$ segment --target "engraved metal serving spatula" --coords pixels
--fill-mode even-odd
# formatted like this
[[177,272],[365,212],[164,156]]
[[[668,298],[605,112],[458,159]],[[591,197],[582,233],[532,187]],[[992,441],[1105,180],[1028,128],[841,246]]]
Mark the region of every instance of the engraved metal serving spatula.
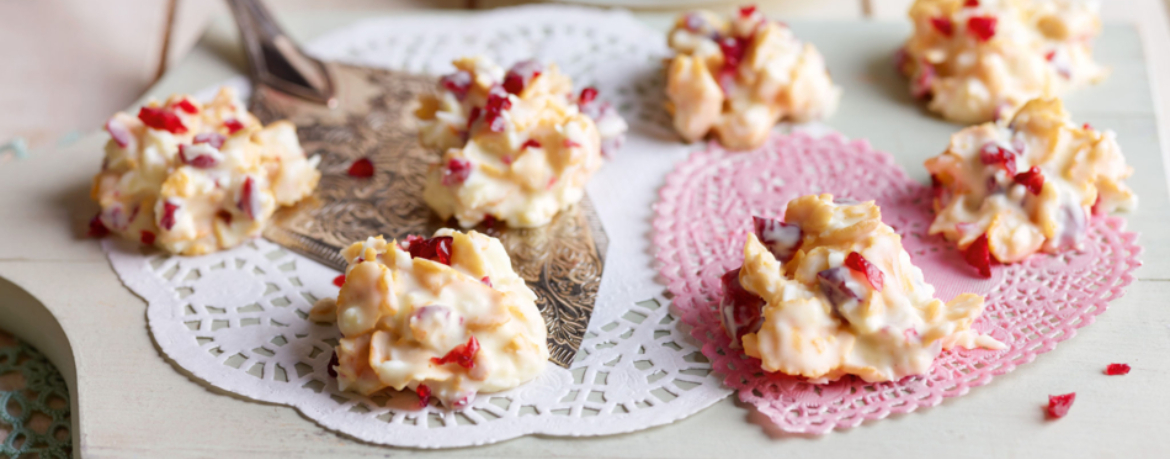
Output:
[[[315,193],[294,207],[278,210],[264,237],[342,271],[347,267],[338,250],[375,234],[401,239],[410,234],[427,236],[445,225],[423,202],[422,195],[428,163],[438,160],[436,154],[422,149],[417,140],[417,127],[409,108],[419,95],[433,90],[436,80],[432,77],[317,60],[305,54],[288,38],[258,0],[229,0],[245,47],[254,88],[250,109],[265,123],[286,118],[296,124],[300,141],[308,155],[320,155],[322,178]],[[602,275],[607,239],[588,196],[581,203],[561,213],[546,227],[530,229],[476,228],[503,241],[515,269],[538,295],[538,306],[548,327],[549,360],[567,368],[574,359],[590,319]],[[346,173],[355,160],[367,157],[374,165],[374,176],[366,178],[354,177]]]

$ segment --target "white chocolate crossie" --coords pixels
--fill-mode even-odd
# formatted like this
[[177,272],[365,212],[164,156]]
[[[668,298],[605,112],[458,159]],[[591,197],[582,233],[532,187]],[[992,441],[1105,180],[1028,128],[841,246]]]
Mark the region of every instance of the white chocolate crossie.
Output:
[[152,101],[142,108],[137,117],[122,113],[115,114],[105,125],[112,138],[107,144],[102,170],[95,176],[91,196],[103,208],[96,220],[119,235],[178,254],[197,255],[232,247],[259,234],[277,207],[291,205],[312,193],[321,175],[316,168],[320,158],[306,158],[297,138],[294,124],[286,121],[275,122],[264,128],[245,108],[232,89],[224,87],[210,103],[203,105],[190,96],[175,95],[163,102]]
[[901,71],[910,77],[910,89],[915,97],[930,97],[929,109],[949,120],[966,123],[974,123],[1010,117],[1022,105],[1033,98],[1058,96],[1070,90],[1098,82],[1107,76],[1107,71],[1092,60],[1092,39],[1101,31],[1096,2],[1070,0],[917,0],[908,13],[914,24],[914,33],[905,46],[899,66]]
[[673,114],[675,128],[684,139],[695,142],[713,131],[724,146],[734,149],[747,149],[760,146],[773,126],[781,120],[806,121],[824,118],[835,110],[841,90],[833,85],[821,55],[811,44],[799,42],[787,26],[768,20],[753,7],[746,7],[728,21],[707,11],[694,11],[681,16],[669,34],[669,45],[678,53],[669,64],[667,90],[668,108]]
[[621,144],[628,125],[608,103],[596,100],[597,90],[587,87],[578,95],[573,94],[571,80],[559,72],[555,65],[543,66],[532,61],[519,62],[507,72],[483,58],[465,58],[453,62],[458,71],[441,79],[439,93],[422,97],[416,115],[421,120],[420,141],[426,147],[442,150],[441,160],[428,171],[424,200],[444,219],[454,216],[462,227],[471,227],[488,218],[505,221],[510,227],[534,227],[546,225],[556,213],[580,201],[587,181],[602,164],[604,155],[612,154]]
[[1059,99],[1038,99],[1028,103],[1011,120],[968,127],[953,135],[946,152],[925,162],[925,166],[934,178],[936,188],[934,204],[937,214],[930,228],[930,234],[941,234],[964,250],[981,236],[986,234],[991,255],[1003,263],[1017,262],[1038,251],[1053,252],[1063,247],[1078,246],[1085,237],[1089,216],[1136,208],[1137,198],[1124,182],[1134,171],[1126,163],[1113,132],[1073,124]]
[[[967,292],[946,303],[934,298],[934,288],[925,282],[921,270],[912,264],[895,231],[881,222],[879,209],[872,203],[836,203],[827,195],[799,197],[788,204],[784,223],[767,221],[757,230],[763,239],[750,233],[744,249],[744,264],[735,280],[741,288],[763,301],[759,322],[741,334],[745,354],[760,359],[765,370],[806,377],[818,383],[831,381],[851,373],[869,382],[889,381],[927,372],[940,351],[956,346],[1002,348],[1002,344],[969,328],[983,311],[983,298]],[[781,227],[797,237],[792,238],[771,229]],[[869,267],[869,275],[858,267]]]
[[386,388],[409,389],[434,396],[449,407],[467,406],[479,392],[495,392],[515,387],[536,377],[543,369],[548,358],[545,324],[535,304],[536,296],[515,272],[502,244],[496,239],[470,230],[467,234],[443,228],[432,239],[410,238],[408,243],[387,242],[380,237],[353,244],[341,253],[350,264],[338,300],[326,299],[314,307],[313,318],[335,317],[343,336],[336,350],[338,359],[337,369],[339,388],[370,394]]

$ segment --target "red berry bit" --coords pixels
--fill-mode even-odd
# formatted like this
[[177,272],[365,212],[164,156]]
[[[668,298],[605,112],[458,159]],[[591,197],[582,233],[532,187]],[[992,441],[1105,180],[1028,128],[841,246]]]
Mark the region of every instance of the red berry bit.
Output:
[[1056,56],[1056,51],[1054,50],[1046,53],[1045,57],[1047,61],[1052,62]]
[[504,112],[511,108],[511,101],[508,97],[508,93],[496,86],[489,94],[485,111],[484,119],[488,126],[488,129],[492,132],[503,132],[506,128],[506,122],[503,116]]
[[933,198],[941,205],[944,205],[941,201],[945,193],[945,189],[940,179],[935,174],[931,174],[931,189]]
[[997,164],[1002,166],[1007,173],[1014,176],[1016,172],[1015,152],[1004,148],[993,143],[988,143],[983,146],[980,152],[980,159],[983,164],[988,165],[993,165]]
[[345,274],[341,274],[333,279],[332,283],[336,286],[340,288],[344,285],[346,279],[346,275]]
[[744,17],[744,18],[752,16],[756,12],[757,8],[756,5],[747,5],[739,8],[739,13],[740,17]]
[[480,117],[482,113],[482,109],[479,107],[473,107],[470,111],[468,117],[466,129],[470,131],[472,127],[476,120]]
[[1049,395],[1049,402],[1046,410],[1047,414],[1050,419],[1055,419],[1064,417],[1068,412],[1075,400],[1076,394],[1075,392],[1061,395]]
[[369,158],[363,157],[353,162],[347,172],[351,177],[360,178],[369,178],[373,176],[376,171],[372,162]]
[[484,284],[490,288],[493,288],[493,285],[491,281],[489,276],[484,276],[480,281]]
[[419,409],[424,408],[429,405],[430,400],[432,392],[427,385],[421,384],[416,387],[416,393],[419,398]]
[[757,332],[762,322],[762,310],[764,306],[764,302],[762,298],[744,289],[738,280],[741,269],[737,268],[724,274],[721,279],[724,295],[719,307],[722,327],[732,339],[732,348],[741,348],[741,339],[744,334]]
[[521,151],[529,148],[543,148],[540,142],[534,139],[529,139],[521,146]]
[[220,162],[209,152],[204,149],[212,146],[207,143],[208,147],[200,147],[185,145],[179,145],[179,158],[182,163],[187,164],[200,169],[209,169],[215,167]]
[[570,139],[565,139],[563,142],[563,146],[568,149],[581,147],[582,145],[581,144]]
[[220,149],[226,140],[226,137],[221,134],[214,132],[204,132],[193,137],[192,144],[196,145],[201,144],[207,144],[216,149]]
[[1131,370],[1130,365],[1118,363],[1108,364],[1105,374],[1110,376],[1119,375],[1124,375],[1128,374]]
[[1082,127],[1083,130],[1092,130],[1092,128],[1090,124],[1088,123],[1084,123]]
[[109,230],[101,220],[100,213],[92,218],[89,223],[87,234],[88,237],[97,238],[102,238],[109,234]]
[[462,158],[452,158],[448,160],[447,165],[443,168],[441,182],[445,186],[452,186],[461,184],[465,182],[472,172],[473,166],[469,160]]
[[1040,169],[1036,166],[1032,166],[1028,171],[1018,174],[1014,176],[1014,181],[1026,187],[1028,191],[1035,195],[1039,195],[1043,189],[1044,181],[1044,176]]
[[174,112],[160,108],[150,107],[142,107],[139,112],[138,117],[145,125],[153,129],[166,131],[175,134],[183,134],[187,132],[187,128],[183,125],[182,121]]
[[737,67],[742,60],[747,48],[747,40],[742,38],[730,37],[725,37],[718,42],[724,58],[724,69],[729,68],[733,69]]
[[216,213],[216,217],[224,221],[227,225],[231,225],[233,218],[231,213],[226,210],[220,210]]
[[224,122],[224,126],[229,131],[229,135],[234,134],[239,131],[245,128],[242,122],[236,119],[229,119]]
[[517,63],[507,72],[503,83],[503,87],[508,93],[519,95],[528,85],[531,81],[539,76],[544,67],[534,60],[525,60]]
[[469,370],[474,368],[475,364],[475,359],[480,347],[480,346],[473,334],[469,339],[466,344],[457,345],[441,358],[433,357],[430,361],[436,365],[444,365],[448,363],[455,363],[464,368]]
[[450,261],[453,237],[449,236],[443,236],[426,239],[416,236],[408,236],[406,240],[408,247],[408,251],[412,258],[421,258],[437,262],[446,265],[450,265]]
[[191,114],[196,114],[199,110],[193,103],[187,99],[183,99],[174,105],[184,112]]
[[981,6],[980,5],[980,1],[978,0],[967,0],[964,2],[964,6],[969,8],[973,8]]
[[845,265],[853,270],[864,274],[867,280],[874,289],[880,292],[883,288],[884,284],[884,275],[879,268],[874,265],[857,252],[852,252],[846,257]]
[[941,34],[947,37],[952,37],[954,32],[953,22],[949,18],[941,17],[935,17],[930,19],[931,26]]
[[255,220],[257,203],[254,197],[254,182],[252,177],[247,177],[241,188],[240,197],[237,205],[242,212],[250,219]]
[[460,70],[454,73],[446,75],[440,78],[440,86],[453,93],[459,101],[464,100],[471,86],[473,78],[468,71]]
[[156,239],[156,235],[151,231],[143,230],[140,234],[140,242],[145,245],[153,245]]
[[997,18],[992,16],[975,16],[968,19],[967,27],[969,32],[979,40],[984,42],[988,41],[995,36],[996,32]]
[[587,87],[582,90],[578,99],[578,104],[582,106],[587,105],[593,102],[597,98],[598,94],[598,90],[593,87]]
[[788,224],[776,219],[770,219],[752,216],[755,233],[760,240],[780,262],[789,262],[803,244],[803,233],[800,227],[794,224]]
[[172,229],[175,223],[175,212],[178,210],[179,206],[168,201],[164,201],[163,204],[164,210],[159,222],[159,226],[168,231]]
[[981,276],[985,278],[991,278],[991,272],[990,268],[991,260],[987,235],[983,234],[973,242],[965,251],[964,257],[968,264],[976,268]]
[[132,136],[127,126],[116,118],[110,118],[105,125],[105,130],[109,133],[111,137],[120,148],[125,148],[130,143]]
[[933,84],[937,78],[937,74],[935,68],[932,64],[926,62],[922,62],[917,76],[913,81],[911,85],[911,92],[912,96],[918,99],[925,99],[933,95]]

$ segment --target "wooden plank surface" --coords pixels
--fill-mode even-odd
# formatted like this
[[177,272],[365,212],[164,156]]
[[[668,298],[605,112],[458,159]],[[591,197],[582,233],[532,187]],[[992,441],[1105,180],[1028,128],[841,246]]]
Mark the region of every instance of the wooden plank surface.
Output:
[[[1051,353],[963,397],[946,401],[937,407],[817,438],[777,434],[750,422],[752,411],[729,399],[677,424],[632,434],[590,439],[523,438],[488,447],[439,452],[390,449],[358,443],[318,427],[289,408],[248,402],[200,384],[161,358],[146,329],[143,302],[120,285],[96,243],[79,238],[96,207],[88,200],[88,179],[99,166],[103,134],[92,134],[70,146],[0,167],[0,238],[0,276],[12,283],[0,281],[0,325],[41,347],[73,381],[76,451],[95,457],[193,457],[250,455],[256,457],[348,456],[553,457],[699,457],[770,456],[823,458],[897,455],[901,457],[1079,457],[1083,456],[1154,457],[1170,455],[1170,437],[1159,434],[1160,426],[1170,425],[1170,393],[1163,391],[1170,348],[1170,309],[1161,306],[1170,289],[1169,237],[1163,231],[1170,219],[1152,95],[1137,31],[1123,26],[1109,28],[1098,49],[1116,73],[1105,84],[1068,98],[1075,118],[1118,130],[1120,141],[1137,173],[1131,183],[1143,198],[1139,212],[1130,217],[1131,227],[1143,232],[1146,266],[1137,272],[1140,280],[1095,323]],[[820,46],[846,93],[841,112],[828,123],[850,136],[869,138],[877,147],[892,152],[914,177],[923,178],[920,161],[941,149],[954,126],[926,116],[904,96],[904,88],[884,58],[904,37],[906,24],[793,23],[799,34]],[[218,22],[185,61],[150,92],[157,94],[195,90],[235,74],[240,62],[228,23]],[[302,40],[369,15],[359,12],[288,16],[284,22]],[[1049,394],[1076,390],[1080,395],[1071,417],[1053,423],[1043,422],[1041,407]],[[1120,378],[1101,377],[1101,368],[1114,361],[1130,362],[1135,372]],[[670,21],[667,15],[644,15],[648,23],[662,25]],[[46,310],[60,321],[59,329],[43,315]]]

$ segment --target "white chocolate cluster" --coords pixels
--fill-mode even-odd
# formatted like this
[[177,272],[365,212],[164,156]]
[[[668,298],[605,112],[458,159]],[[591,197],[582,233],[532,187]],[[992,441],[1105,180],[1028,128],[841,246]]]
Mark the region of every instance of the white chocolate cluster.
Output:
[[474,231],[464,233],[442,228],[430,239],[414,237],[387,243],[381,236],[356,243],[341,252],[349,263],[338,299],[320,300],[311,314],[311,319],[323,321],[335,319],[343,337],[336,349],[338,363],[335,368],[340,389],[369,394],[388,388],[416,390],[423,400],[432,395],[449,407],[466,407],[479,392],[494,392],[512,388],[535,378],[542,371],[549,356],[545,323],[535,304],[536,296],[513,270],[508,255],[499,240]]
[[423,96],[415,113],[420,122],[420,140],[423,146],[442,151],[441,160],[429,169],[424,195],[426,203],[444,220],[454,216],[461,226],[469,228],[487,219],[503,221],[512,227],[538,227],[549,223],[556,213],[580,201],[584,195],[584,186],[603,161],[621,145],[627,125],[613,107],[597,98],[596,88],[585,88],[578,94],[573,93],[572,82],[553,65],[543,66],[533,61],[518,62],[507,72],[484,58],[464,58],[454,62],[457,71],[441,78],[438,93]]
[[313,192],[319,180],[318,157],[307,158],[299,143],[294,124],[280,120],[265,127],[247,110],[231,88],[223,87],[211,102],[205,105],[186,95],[173,95],[164,102],[151,101],[135,116],[124,113],[115,114],[104,126],[110,135],[101,171],[95,176],[91,196],[102,208],[92,225],[102,226],[124,237],[159,247],[171,253],[190,255],[204,254],[235,246],[247,239],[259,235],[278,206],[292,205]]
[[921,270],[913,265],[896,232],[881,222],[880,209],[872,202],[834,201],[830,194],[802,196],[788,203],[784,222],[757,218],[744,249],[744,266],[724,276],[723,324],[734,341],[741,341],[746,354],[760,359],[766,371],[805,377],[816,383],[830,382],[850,373],[868,382],[890,381],[926,373],[941,351],[955,347],[1001,349],[1003,344],[970,328],[985,308],[982,296],[964,293],[947,303],[933,297],[935,288],[925,282]]
[[929,109],[952,121],[972,123],[1008,118],[1025,103],[1034,98],[1059,96],[1070,90],[1103,80],[1109,73],[1092,59],[1092,41],[1100,32],[1097,3],[1083,0],[917,0],[908,13],[914,24],[914,32],[900,55],[898,66],[910,79],[910,91],[916,97],[930,99]]
[[1019,262],[1037,251],[1052,252],[1064,247],[1077,247],[1086,235],[1089,216],[1134,209],[1138,198],[1123,181],[1134,172],[1127,165],[1112,131],[1073,124],[1059,99],[1038,99],[1028,103],[1011,119],[966,128],[953,135],[945,153],[926,161],[925,165],[932,175],[935,187],[934,204],[937,214],[930,228],[930,234],[941,234],[964,250],[985,235],[991,256],[1003,263]]
[[667,77],[667,108],[672,114],[676,130],[687,141],[698,141],[712,132],[726,148],[749,149],[762,145],[771,129],[783,119],[800,122],[827,118],[836,108],[842,90],[833,84],[823,58],[813,45],[799,41],[786,25],[769,20],[753,7],[744,7],[732,18],[726,19],[706,11],[689,12],[679,18],[669,35],[669,45],[678,54],[670,61]]

